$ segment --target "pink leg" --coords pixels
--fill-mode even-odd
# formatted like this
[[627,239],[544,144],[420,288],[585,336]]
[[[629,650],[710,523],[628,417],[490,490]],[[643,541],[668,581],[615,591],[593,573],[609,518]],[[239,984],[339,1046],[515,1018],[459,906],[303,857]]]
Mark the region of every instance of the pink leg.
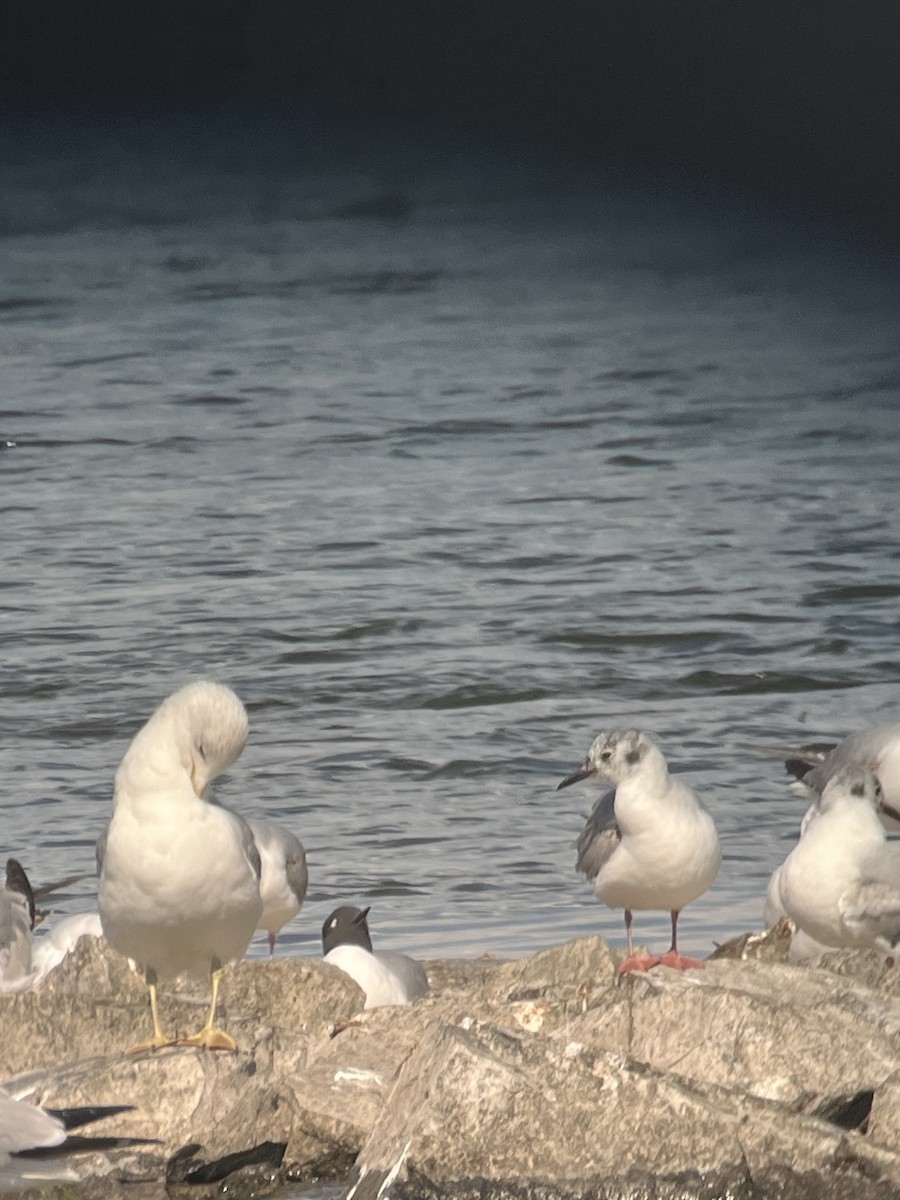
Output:
[[657,965],[661,960],[654,956],[636,956],[634,952],[632,933],[632,911],[625,908],[625,923],[628,946],[628,955],[619,968],[619,975],[636,971],[645,971]]
[[672,933],[672,942],[669,951],[657,961],[661,964],[678,970],[693,969],[704,969],[704,963],[700,960],[678,954],[677,946],[677,921],[680,912],[674,909],[671,913]]

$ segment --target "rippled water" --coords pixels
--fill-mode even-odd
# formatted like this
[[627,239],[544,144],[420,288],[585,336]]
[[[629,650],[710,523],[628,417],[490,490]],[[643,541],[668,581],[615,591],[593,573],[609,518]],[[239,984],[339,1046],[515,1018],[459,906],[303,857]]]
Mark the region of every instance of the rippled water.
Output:
[[[726,855],[718,883],[683,915],[684,948],[697,950],[760,922],[766,876],[789,848],[801,815],[772,748],[832,736],[896,714],[900,653],[898,264],[839,235],[720,196],[598,178],[519,156],[349,126],[158,123],[9,127],[1,137],[0,440],[3,509],[0,852],[18,854],[37,880],[92,867],[94,840],[110,813],[112,775],[129,739],[166,693],[198,675],[230,681],[251,711],[251,742],[218,794],[244,815],[278,818],[305,840],[311,869],[310,901],[282,939],[293,952],[317,953],[320,924],[335,902],[367,902],[380,943],[431,954],[521,953],[595,930],[623,941],[621,914],[607,912],[574,871],[574,841],[595,795],[588,786],[554,791],[604,725],[644,726],[715,811]],[[667,917],[639,915],[640,938],[664,943]],[[95,890],[90,879],[63,894],[64,911],[87,907]]]

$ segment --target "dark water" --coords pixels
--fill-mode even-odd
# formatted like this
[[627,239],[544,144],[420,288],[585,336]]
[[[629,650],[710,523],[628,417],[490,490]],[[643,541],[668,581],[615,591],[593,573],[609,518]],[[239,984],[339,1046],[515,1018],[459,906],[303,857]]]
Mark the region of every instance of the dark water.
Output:
[[[218,794],[244,815],[278,818],[308,845],[311,899],[282,939],[291,952],[317,953],[320,922],[337,902],[368,902],[381,943],[433,954],[520,953],[595,930],[622,940],[621,914],[606,911],[574,872],[574,841],[594,796],[588,788],[554,791],[604,725],[644,726],[714,810],[726,856],[718,883],[683,916],[684,947],[697,950],[760,922],[766,876],[787,851],[802,814],[769,747],[815,740],[896,715],[900,654],[900,556],[898,546],[899,265],[843,236],[710,193],[602,179],[509,153],[312,121],[305,126],[171,124],[10,126],[0,140],[0,440],[3,505],[0,854],[16,853],[37,880],[92,867],[94,839],[110,813],[112,775],[129,739],[167,692],[200,675],[231,682],[251,711],[251,742]],[[63,912],[90,906],[91,880],[68,890]],[[668,918],[645,915],[637,933],[664,942]]]

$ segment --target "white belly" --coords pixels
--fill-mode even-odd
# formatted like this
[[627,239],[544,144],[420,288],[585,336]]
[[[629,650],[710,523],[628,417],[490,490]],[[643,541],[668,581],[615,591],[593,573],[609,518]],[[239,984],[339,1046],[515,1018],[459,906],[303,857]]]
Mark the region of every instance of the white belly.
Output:
[[257,879],[244,853],[235,821],[229,813],[201,801],[169,807],[161,805],[158,822],[138,821],[126,807],[118,808],[110,824],[99,894],[99,908],[104,934],[117,951],[155,970],[162,979],[186,972],[205,976],[216,959],[220,964],[243,956],[262,911]]
[[640,910],[657,910],[678,911],[706,892],[716,878],[721,861],[718,839],[713,822],[707,813],[700,811],[682,823],[675,823],[643,833],[624,838],[594,880],[595,892],[608,906]]

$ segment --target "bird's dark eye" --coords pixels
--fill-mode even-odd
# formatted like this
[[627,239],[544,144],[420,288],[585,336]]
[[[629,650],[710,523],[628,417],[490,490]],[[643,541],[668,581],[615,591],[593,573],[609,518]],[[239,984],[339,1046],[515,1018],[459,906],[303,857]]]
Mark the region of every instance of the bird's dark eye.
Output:
[[600,757],[602,761],[607,762],[612,758],[612,754],[610,750],[606,750],[601,753]]
[[862,797],[864,794],[864,787],[862,783],[857,783],[851,786],[851,794],[857,797]]

